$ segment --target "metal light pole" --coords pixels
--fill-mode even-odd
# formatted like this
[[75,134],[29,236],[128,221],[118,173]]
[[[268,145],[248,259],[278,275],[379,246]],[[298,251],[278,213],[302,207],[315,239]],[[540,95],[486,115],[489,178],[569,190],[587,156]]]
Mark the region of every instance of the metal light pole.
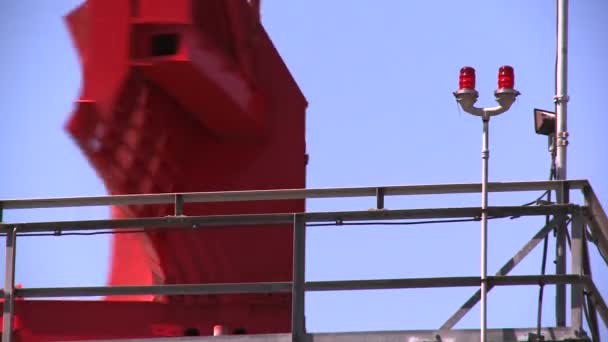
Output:
[[[554,98],[556,109],[556,180],[567,180],[567,148],[568,142],[567,119],[567,103],[569,99],[567,93],[567,59],[568,37],[568,0],[557,0],[557,39],[556,94]],[[556,242],[556,274],[566,274],[566,230],[565,217],[562,217],[558,226]],[[558,284],[556,287],[556,326],[566,326],[566,288],[564,284]],[[558,203],[564,204],[569,203],[568,189],[560,189],[557,193]]]
[[499,106],[488,108],[479,108],[474,106],[479,94],[475,89],[475,70],[470,67],[465,67],[461,69],[459,84],[459,89],[453,93],[457,101],[465,112],[481,117],[483,125],[482,146],[482,179],[481,228],[481,256],[480,260],[481,270],[481,282],[480,286],[481,298],[481,312],[480,316],[481,324],[481,342],[487,342],[487,292],[488,288],[487,275],[487,234],[488,218],[487,214],[488,202],[488,191],[487,187],[488,181],[489,141],[489,122],[491,117],[498,115],[507,111],[515,101],[516,97],[521,93],[514,89],[514,77],[513,68],[509,66],[502,66],[499,70],[499,77],[498,88],[495,92],[495,98]]

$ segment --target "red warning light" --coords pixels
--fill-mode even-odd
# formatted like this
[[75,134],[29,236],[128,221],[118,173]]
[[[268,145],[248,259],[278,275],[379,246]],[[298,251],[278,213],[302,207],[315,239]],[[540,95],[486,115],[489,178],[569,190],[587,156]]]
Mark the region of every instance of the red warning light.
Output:
[[502,88],[513,89],[514,87],[514,71],[512,67],[510,66],[504,65],[499,68],[498,81],[498,89],[504,89]]
[[461,68],[460,72],[459,83],[459,88],[460,90],[465,89],[475,89],[475,69],[469,66]]

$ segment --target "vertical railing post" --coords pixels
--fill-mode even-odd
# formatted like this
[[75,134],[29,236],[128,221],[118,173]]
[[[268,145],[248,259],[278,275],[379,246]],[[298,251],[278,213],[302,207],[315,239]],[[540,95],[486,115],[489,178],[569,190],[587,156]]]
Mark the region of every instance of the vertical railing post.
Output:
[[182,216],[183,214],[183,206],[184,204],[183,197],[181,194],[177,194],[175,195],[174,204],[174,215],[177,216]]
[[[577,210],[573,215],[572,225],[571,254],[571,274],[583,275],[583,238],[584,220],[579,210]],[[581,334],[583,330],[583,302],[584,300],[583,285],[577,283],[571,285],[571,326],[577,334]]]
[[376,209],[380,210],[384,209],[384,202],[385,198],[384,193],[384,188],[376,188]]
[[6,259],[4,292],[3,315],[3,319],[2,342],[11,342],[13,333],[14,304],[15,272],[16,242],[17,227],[7,230],[6,237]]
[[292,293],[292,342],[302,342],[305,335],[305,310],[304,306],[305,302],[305,261],[306,227],[306,222],[304,216],[300,214],[295,214],[293,222],[293,270]]

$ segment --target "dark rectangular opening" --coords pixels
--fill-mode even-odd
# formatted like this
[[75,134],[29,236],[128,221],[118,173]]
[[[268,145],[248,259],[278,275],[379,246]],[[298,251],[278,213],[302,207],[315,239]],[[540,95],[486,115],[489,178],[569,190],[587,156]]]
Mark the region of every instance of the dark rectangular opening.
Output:
[[150,43],[150,56],[167,56],[176,54],[178,49],[179,43],[179,36],[175,33],[168,33],[164,34],[157,34],[152,36]]

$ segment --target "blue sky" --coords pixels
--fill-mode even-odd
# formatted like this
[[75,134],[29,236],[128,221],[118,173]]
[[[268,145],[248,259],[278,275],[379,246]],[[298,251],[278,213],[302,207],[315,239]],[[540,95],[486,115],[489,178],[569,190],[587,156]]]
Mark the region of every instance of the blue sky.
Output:
[[[476,67],[480,106],[492,106],[498,67],[506,63],[515,67],[516,87],[523,93],[510,111],[491,121],[490,181],[542,180],[548,178],[549,162],[545,138],[534,134],[532,108],[553,109],[555,46],[555,5],[553,1],[362,1],[294,1],[264,0],[262,21],[310,103],[307,113],[308,187],[319,187],[476,182],[480,181],[481,120],[459,111],[451,93],[456,88],[459,68],[465,65]],[[61,16],[80,3],[74,0],[4,2],[0,16],[0,40],[3,44],[0,67],[0,86],[2,90],[0,137],[3,164],[0,170],[0,198],[14,198],[98,195],[106,193],[100,181],[62,127],[77,98],[81,81],[80,67]],[[311,228],[308,233],[307,280],[314,280],[477,275],[479,271],[479,227],[477,223],[397,228],[378,227],[331,229]],[[570,7],[569,132],[569,178],[589,178],[603,203],[608,203],[608,179],[604,131],[608,127],[603,98],[608,91],[606,59],[608,48],[607,1],[572,2]],[[309,294],[307,298],[307,323],[309,331],[435,329],[474,292],[473,288]],[[109,254],[109,237],[22,238],[19,242],[17,281],[27,287],[50,286],[104,285]],[[489,327],[519,327],[535,325],[537,287],[497,288],[489,296]],[[543,218],[490,222],[489,273],[493,273],[541,227]],[[6,212],[5,222],[108,217],[108,208],[74,209]],[[433,207],[479,205],[479,195],[388,199],[388,208]],[[308,211],[366,209],[374,205],[371,199],[309,201]],[[512,195],[490,195],[490,205],[525,203],[537,197],[536,192]],[[541,252],[539,247],[513,273],[534,275],[540,271]],[[594,252],[593,268],[596,283],[608,297],[608,270]],[[552,287],[545,291],[543,324],[554,325]],[[478,328],[478,309],[473,310],[457,327]],[[550,247],[549,270],[554,251]]]

